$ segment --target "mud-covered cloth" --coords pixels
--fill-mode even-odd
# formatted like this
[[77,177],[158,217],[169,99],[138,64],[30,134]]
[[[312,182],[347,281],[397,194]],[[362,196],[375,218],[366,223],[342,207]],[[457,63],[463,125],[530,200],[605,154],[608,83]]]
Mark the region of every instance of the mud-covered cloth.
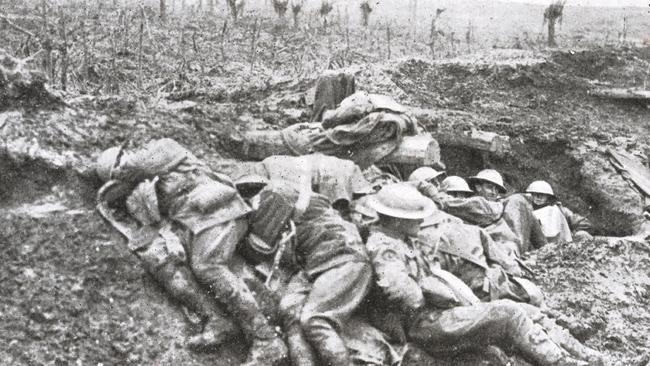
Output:
[[519,304],[509,300],[498,300],[491,302],[475,304],[470,306],[461,306],[450,309],[424,309],[414,321],[408,332],[408,337],[432,354],[452,354],[470,350],[474,350],[491,345],[497,345],[507,348],[513,348],[527,359],[538,365],[549,366],[573,364],[562,362],[570,355],[553,341],[541,326],[533,322],[522,309]]
[[480,301],[460,279],[441,269],[436,264],[435,249],[427,245],[422,245],[417,238],[408,238],[396,232],[375,224],[370,230],[370,234],[366,246],[376,274],[376,286],[379,292],[388,300],[398,306],[406,319],[426,303],[436,304],[436,306],[445,307],[478,302]]
[[311,121],[316,122],[321,121],[324,112],[328,110],[333,110],[347,97],[351,95],[355,92],[355,79],[353,75],[344,73],[327,72],[319,77],[316,84],[314,100]]
[[391,344],[385,334],[369,324],[364,319],[354,316],[347,321],[343,329],[343,338],[347,347],[353,365],[358,366],[396,366],[401,365],[405,354],[408,348],[407,345]]
[[294,155],[304,155],[316,152],[352,160],[363,169],[380,160],[391,153],[400,145],[403,135],[416,135],[416,119],[407,114],[397,114],[386,112],[372,112],[353,124],[342,125],[329,129],[323,129],[320,124],[298,124],[285,128],[282,132],[283,140]]
[[316,152],[352,160],[364,169],[393,152],[400,144],[404,135],[417,135],[417,120],[412,116],[405,112],[404,108],[387,97],[381,96],[372,97],[364,93],[356,93],[342,101],[340,105],[323,124],[315,123],[298,124],[285,128],[282,132],[283,140],[288,149],[295,155],[305,155]]
[[127,246],[140,260],[146,271],[168,292],[171,297],[204,319],[211,318],[232,330],[232,325],[219,308],[214,307],[208,295],[200,286],[191,271],[187,262],[187,258],[182,241],[184,237],[183,233],[167,220],[161,218],[158,211],[157,202],[153,189],[155,182],[144,180],[129,194],[128,190],[123,190],[119,183],[115,181],[110,181],[103,186],[100,192],[105,192],[115,186],[121,195],[111,194],[113,200],[122,199],[126,201],[126,206],[129,216],[118,218],[110,204],[116,202],[108,202],[100,196],[98,207],[99,212],[116,230],[122,234],[127,242]]
[[483,302],[498,299],[509,299],[520,302],[532,302],[538,304],[541,300],[541,291],[531,283],[535,290],[530,292],[519,284],[520,280],[507,271],[500,263],[505,263],[515,275],[520,271],[517,263],[507,256],[494,242],[485,231],[476,226],[462,223],[457,219],[446,219],[441,216],[437,219],[429,218],[423,226],[419,235],[419,243],[437,248],[436,259],[442,269],[448,271],[462,280]]
[[484,347],[493,344],[511,347],[538,365],[568,365],[569,354],[553,342],[541,326],[533,322],[516,302],[508,300],[500,300],[482,303],[475,297],[461,297],[464,293],[472,291],[459,281],[438,282],[435,286],[427,282],[430,277],[420,277],[436,270],[426,264],[428,254],[419,252],[396,234],[388,231],[374,228],[367,242],[369,255],[376,272],[377,293],[383,297],[388,309],[394,303],[404,316],[402,321],[407,337],[415,342],[432,354],[446,354]]
[[[368,324],[362,313],[355,313],[350,316],[345,316],[346,320],[340,323],[340,334],[344,342],[349,354],[351,365],[367,366],[372,365],[382,366],[387,365],[398,365],[402,361],[405,345],[390,344],[387,336],[382,332]],[[306,342],[300,328],[301,314],[313,286],[308,277],[302,272],[298,272],[292,278],[280,303],[280,313],[285,331],[288,335],[287,340],[292,356],[293,365],[314,365],[318,364],[310,346],[302,344]],[[345,288],[350,285],[346,281]],[[335,303],[341,300],[334,299]]]
[[501,200],[504,207],[504,212],[503,217],[517,237],[519,241],[519,253],[523,254],[533,249],[538,249],[547,244],[546,236],[544,234],[540,222],[534,214],[532,205],[523,194],[513,194]]
[[254,297],[243,280],[230,270],[229,264],[233,257],[237,244],[247,233],[247,222],[244,216],[251,210],[241,197],[228,177],[214,172],[188,150],[172,139],[152,140],[140,149],[124,154],[115,168],[111,171],[112,178],[126,183],[135,185],[147,179],[158,179],[156,186],[160,212],[164,216],[184,227],[187,238],[186,243],[190,266],[199,283],[207,287],[210,293],[224,305],[228,311],[236,317],[246,336],[251,340],[259,339],[266,340],[275,338],[276,334],[260,310]]
[[294,184],[284,181],[273,181],[258,194],[259,200],[259,207],[249,218],[252,233],[271,243],[278,238],[281,228],[285,226],[289,219],[293,219],[296,226],[296,238],[295,257],[300,267],[310,276],[314,276],[326,270],[347,262],[367,262],[367,256],[360,238],[358,232],[333,209],[329,200],[324,196],[308,190],[301,191]]
[[[294,255],[301,272],[292,279],[281,302],[281,308],[285,314],[285,326],[289,329],[298,318],[304,336],[318,354],[325,364],[338,365],[349,365],[349,356],[339,333],[345,321],[362,302],[370,288],[372,273],[359,233],[353,225],[344,221],[332,207],[327,197],[307,190],[300,191],[293,183],[282,181],[273,181],[258,194],[259,206],[249,218],[252,233],[266,240],[277,238],[279,233],[269,226],[284,226],[283,221],[294,220],[296,228]],[[304,305],[298,307],[299,300],[305,296]]]
[[157,184],[158,196],[161,212],[173,220],[181,223],[193,232],[198,233],[205,229],[243,216],[251,210],[239,195],[228,177],[212,171],[189,151],[172,139],[166,138],[152,141],[132,153],[123,155],[117,166],[112,170],[112,178],[124,182],[136,184],[146,179],[153,179],[157,176],[159,180]]
[[385,95],[375,94],[371,94],[364,92],[358,92],[345,98],[335,110],[328,111],[323,117],[322,125],[326,129],[333,128],[339,125],[350,124],[355,122],[371,112],[380,111],[384,111],[399,114],[407,112],[406,108],[398,103],[392,98]]
[[323,272],[314,278],[301,271],[293,276],[281,301],[280,306],[285,330],[294,327],[298,322],[306,339],[315,349],[325,364],[340,365],[348,365],[350,358],[341,334],[352,314],[364,300],[370,288],[372,281],[372,270],[368,262],[347,262]]
[[512,260],[521,256],[521,244],[520,240],[512,229],[505,220],[504,210],[505,206],[502,202],[491,201],[479,196],[464,198],[456,198],[439,191],[436,187],[429,183],[423,182],[418,182],[418,188],[421,193],[433,200],[441,210],[460,218],[467,223],[479,226],[485,230],[490,236]]
[[384,171],[375,165],[371,165],[371,166],[363,170],[363,174],[365,178],[377,192],[382,186],[390,184],[403,182],[398,177],[390,173]]
[[290,181],[299,185],[308,185],[308,188],[327,197],[334,204],[341,202],[349,204],[355,195],[373,193],[372,187],[363,175],[358,165],[351,161],[316,153],[297,157],[291,156],[272,156],[262,161],[269,179]]

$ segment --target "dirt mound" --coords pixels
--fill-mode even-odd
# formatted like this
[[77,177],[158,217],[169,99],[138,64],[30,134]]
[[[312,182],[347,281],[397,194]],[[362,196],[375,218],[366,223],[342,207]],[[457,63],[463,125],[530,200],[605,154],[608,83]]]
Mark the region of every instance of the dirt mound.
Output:
[[551,56],[551,60],[562,68],[568,74],[572,74],[580,77],[584,77],[592,79],[598,79],[603,72],[611,68],[624,66],[625,62],[617,53],[612,50],[604,49],[590,49],[588,50],[566,51],[555,52]]
[[[644,365],[650,353],[649,311],[650,299],[650,260],[648,256],[650,249],[648,243],[638,239],[610,238],[599,238],[594,241],[575,243],[560,246],[550,245],[541,249],[536,255],[537,264],[533,267],[540,274],[537,279],[545,290],[549,307],[556,310],[559,323],[571,330],[572,334],[582,341],[591,346],[606,352],[610,357],[608,365]],[[570,267],[570,276],[566,273]]]

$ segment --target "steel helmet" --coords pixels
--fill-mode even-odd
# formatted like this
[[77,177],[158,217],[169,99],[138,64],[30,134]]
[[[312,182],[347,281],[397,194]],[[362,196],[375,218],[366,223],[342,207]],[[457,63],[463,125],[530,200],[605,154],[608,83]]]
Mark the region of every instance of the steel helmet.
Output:
[[111,173],[114,167],[117,165],[118,159],[122,151],[122,147],[111,147],[101,153],[97,159],[95,169],[96,173],[101,180],[105,182],[111,180]]
[[555,195],[552,188],[550,184],[545,181],[541,180],[532,182],[527,188],[526,191],[528,193],[535,193],[548,195],[554,197],[555,197]]
[[470,188],[468,184],[462,177],[456,176],[450,176],[446,178],[441,182],[440,190],[444,192],[459,192],[474,193]]
[[380,191],[369,199],[369,206],[379,213],[388,216],[404,219],[423,219],[433,214],[437,209],[435,203],[428,198],[424,196],[412,185],[405,183],[392,184],[382,187]]
[[371,207],[370,202],[372,195],[366,195],[356,200],[355,200],[352,206],[353,211],[361,214],[368,217],[377,217],[377,213],[375,209]]
[[268,180],[267,178],[257,174],[249,174],[243,176],[239,178],[235,181],[235,185],[238,189],[243,188],[262,188],[268,184]]
[[483,181],[484,182],[488,182],[496,185],[501,193],[506,193],[507,191],[504,185],[503,179],[500,173],[493,169],[486,169],[481,171],[475,176],[469,178],[469,180],[475,183]]
[[413,171],[410,175],[408,179],[410,181],[428,181],[438,177],[446,173],[443,171],[437,171],[430,167],[420,167]]

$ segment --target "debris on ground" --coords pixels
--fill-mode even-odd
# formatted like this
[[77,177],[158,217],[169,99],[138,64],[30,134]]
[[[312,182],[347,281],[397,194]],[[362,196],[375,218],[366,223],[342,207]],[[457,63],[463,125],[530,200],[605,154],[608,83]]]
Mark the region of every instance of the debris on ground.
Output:
[[0,48],[0,111],[17,105],[32,106],[38,108],[42,108],[50,106],[56,106],[62,104],[62,99],[51,91],[46,87],[47,78],[44,73],[28,66],[30,59],[19,59],[12,56],[6,51]]

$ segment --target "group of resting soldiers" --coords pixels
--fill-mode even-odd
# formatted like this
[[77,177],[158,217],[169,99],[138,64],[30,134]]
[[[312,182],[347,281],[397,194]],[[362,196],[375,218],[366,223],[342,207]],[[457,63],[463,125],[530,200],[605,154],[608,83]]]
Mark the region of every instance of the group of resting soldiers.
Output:
[[[486,169],[470,179],[473,191],[463,178],[451,176],[441,181],[442,174],[428,167],[416,169],[404,183],[376,169],[375,175],[363,173],[353,162],[319,154],[296,157],[278,156],[268,158],[234,179],[214,170],[173,139],[159,139],[131,151],[118,147],[108,149],[98,157],[96,171],[104,183],[99,192],[99,212],[128,239],[128,247],[141,260],[144,267],[173,297],[204,320],[203,332],[188,339],[189,344],[207,346],[223,342],[224,324],[215,321],[215,303],[220,304],[235,321],[251,345],[246,365],[270,365],[290,359],[293,365],[352,365],[352,359],[341,333],[352,314],[363,310],[368,323],[385,333],[390,342],[415,344],[433,355],[445,355],[497,346],[512,351],[535,365],[580,365],[603,364],[599,353],[582,345],[544,313],[542,291],[526,278],[529,270],[520,255],[549,241],[571,240],[571,235],[587,235],[588,222],[560,206],[547,183],[534,182],[527,191],[533,196],[516,194],[501,198],[506,191],[500,174]],[[234,256],[242,256],[252,264],[267,263],[266,284],[278,279],[280,273],[289,274],[282,287],[279,307],[283,338],[264,316],[249,286],[231,269]],[[557,212],[543,212],[557,209],[566,222],[559,224]]]

